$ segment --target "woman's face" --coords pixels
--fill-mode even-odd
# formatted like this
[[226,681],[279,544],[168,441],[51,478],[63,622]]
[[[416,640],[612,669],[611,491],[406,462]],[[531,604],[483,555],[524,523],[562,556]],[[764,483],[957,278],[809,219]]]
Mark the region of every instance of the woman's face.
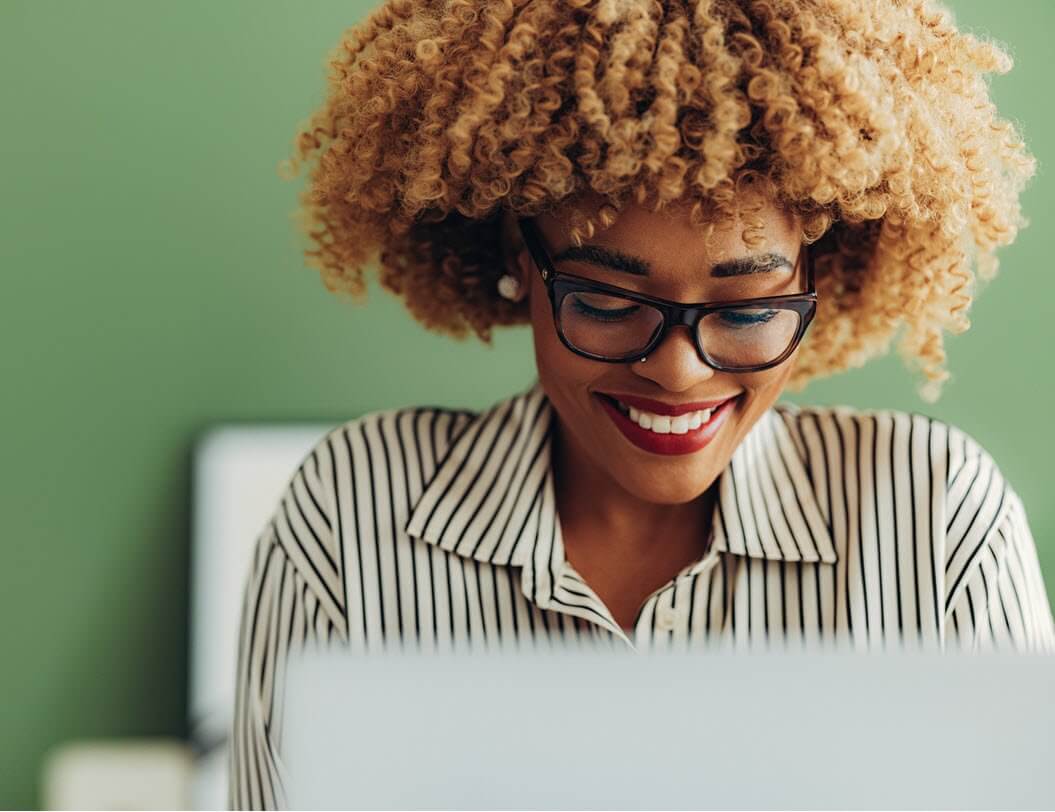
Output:
[[[525,247],[514,258],[522,294],[529,297],[539,381],[555,409],[565,453],[614,479],[626,492],[644,501],[662,504],[682,504],[702,495],[727,465],[736,447],[762,414],[778,399],[792,370],[798,350],[780,365],[755,373],[718,372],[700,360],[688,328],[674,326],[644,362],[604,363],[570,352],[557,335],[544,282]],[[800,233],[798,219],[767,202],[761,213],[765,221],[763,242],[752,249],[742,241],[743,221],[717,228],[708,246],[702,232],[690,224],[686,207],[657,214],[633,205],[625,206],[612,226],[598,232],[585,244],[605,247],[639,259],[650,269],[645,277],[579,259],[554,262],[556,270],[681,303],[718,302],[806,291],[806,271],[799,257]],[[735,398],[713,438],[699,450],[677,453],[649,451],[627,438],[602,395],[639,397],[674,405]],[[561,210],[535,219],[551,259],[572,244]],[[711,276],[712,266],[725,261],[752,257],[771,253],[788,259],[765,272]]]

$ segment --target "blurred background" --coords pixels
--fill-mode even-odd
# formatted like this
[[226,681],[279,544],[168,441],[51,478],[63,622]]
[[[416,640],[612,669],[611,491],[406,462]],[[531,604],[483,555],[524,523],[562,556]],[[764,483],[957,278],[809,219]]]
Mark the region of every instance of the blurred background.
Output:
[[[0,97],[5,200],[0,225],[0,415],[2,427],[0,613],[0,808],[40,806],[45,756],[64,741],[188,738],[194,453],[212,426],[229,423],[336,424],[375,409],[428,404],[479,409],[528,385],[535,371],[528,329],[500,330],[492,347],[430,335],[373,281],[365,309],[336,299],[303,262],[291,217],[301,183],[280,180],[275,165],[290,152],[294,131],[324,97],[327,55],[345,28],[363,18],[372,2],[256,3],[7,0],[0,5]],[[919,400],[913,379],[895,355],[817,384],[789,401],[915,410],[961,426],[990,451],[1027,507],[1049,589],[1055,599],[1055,505],[1048,492],[1055,439],[1047,427],[1054,402],[1052,317],[1055,184],[1049,174],[1055,153],[1055,114],[1050,103],[1055,6],[1046,0],[950,0],[960,26],[1003,42],[1017,63],[1010,74],[992,80],[1001,113],[1017,122],[1040,165],[1024,204],[1033,223],[1001,257],[1001,272],[973,304],[971,332],[948,340],[952,379],[936,405]]]

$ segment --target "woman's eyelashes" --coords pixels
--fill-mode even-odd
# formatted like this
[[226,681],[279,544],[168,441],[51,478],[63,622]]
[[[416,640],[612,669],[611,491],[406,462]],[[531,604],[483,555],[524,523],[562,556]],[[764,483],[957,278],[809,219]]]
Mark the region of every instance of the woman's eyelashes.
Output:
[[777,314],[777,310],[760,310],[756,309],[751,311],[740,311],[736,310],[722,311],[719,315],[723,322],[733,327],[743,327],[766,323],[772,320]]
[[607,308],[591,306],[581,299],[577,297],[572,297],[572,303],[573,307],[580,315],[602,321],[611,321],[620,319],[630,315],[637,311],[639,307],[638,305],[632,305],[616,308]]

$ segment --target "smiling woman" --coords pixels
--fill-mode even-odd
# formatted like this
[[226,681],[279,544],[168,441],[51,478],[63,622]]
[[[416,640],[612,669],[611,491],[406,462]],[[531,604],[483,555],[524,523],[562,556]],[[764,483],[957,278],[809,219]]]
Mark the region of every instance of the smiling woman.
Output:
[[322,439],[298,468],[257,545],[244,602],[231,790],[236,806],[281,804],[282,678],[289,654],[315,641],[369,651],[395,640],[440,650],[509,640],[524,643],[587,637],[634,649],[848,642],[861,649],[911,643],[946,649],[1053,650],[1055,631],[1024,506],[986,450],[959,428],[917,413],[778,404],[781,393],[885,353],[899,329],[901,353],[922,371],[922,395],[935,399],[946,376],[943,332],[965,330],[974,275],[992,276],[996,247],[1010,243],[1023,223],[1018,198],[1034,160],[989,100],[985,74],[1011,67],[1004,51],[958,30],[935,3],[777,0],[390,1],[346,34],[333,58],[329,97],[300,133],[289,170],[317,158],[303,199],[309,258],[330,290],[364,295],[363,268],[379,258],[381,280],[427,328],[489,341],[495,325],[527,324],[532,332],[539,380],[482,412],[425,407],[384,410],[349,420]]

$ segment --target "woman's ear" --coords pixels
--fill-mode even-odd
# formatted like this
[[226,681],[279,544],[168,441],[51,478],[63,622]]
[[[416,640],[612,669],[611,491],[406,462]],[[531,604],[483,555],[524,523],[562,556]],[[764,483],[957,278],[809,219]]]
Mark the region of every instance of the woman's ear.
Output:
[[503,266],[502,275],[510,275],[517,281],[517,292],[512,301],[520,301],[528,294],[530,279],[531,257],[517,223],[515,214],[506,210],[502,215],[501,238]]

